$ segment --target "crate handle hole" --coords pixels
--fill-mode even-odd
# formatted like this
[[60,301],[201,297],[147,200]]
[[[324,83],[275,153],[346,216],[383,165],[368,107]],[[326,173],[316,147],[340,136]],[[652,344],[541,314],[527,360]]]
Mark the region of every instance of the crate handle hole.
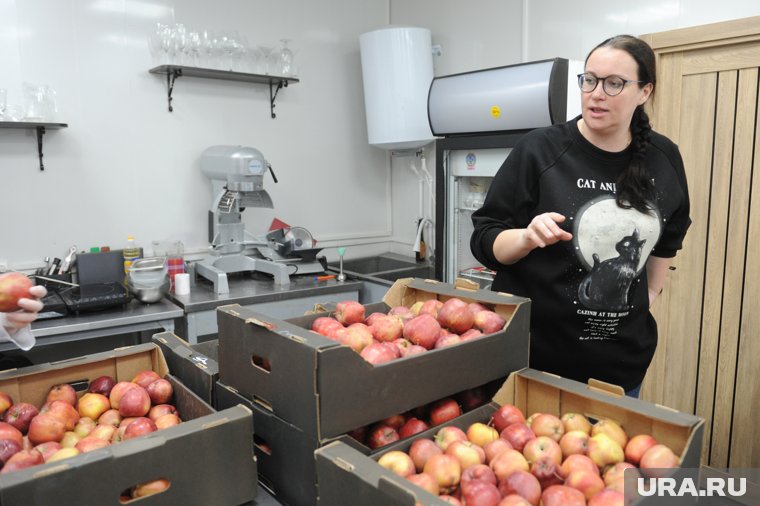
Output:
[[152,480],[140,483],[126,489],[120,494],[119,501],[122,504],[130,504],[144,497],[166,492],[171,487],[171,482],[165,478],[159,478],[161,479]]
[[272,454],[272,450],[271,446],[267,443],[265,439],[258,435],[254,434],[254,446],[266,455],[271,456]]
[[269,359],[258,355],[252,355],[251,361],[254,366],[268,373],[272,372],[271,371],[271,363]]

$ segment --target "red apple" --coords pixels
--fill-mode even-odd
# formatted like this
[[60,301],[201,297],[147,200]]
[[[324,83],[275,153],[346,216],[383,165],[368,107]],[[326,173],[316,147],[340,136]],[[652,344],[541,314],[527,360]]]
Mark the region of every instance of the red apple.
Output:
[[38,465],[44,463],[44,458],[40,452],[33,450],[21,450],[10,457],[3,467],[0,473],[6,473]]
[[173,388],[171,383],[167,380],[162,378],[150,383],[146,389],[147,392],[153,405],[157,405],[169,403],[171,401],[173,394]]
[[109,441],[96,437],[92,436],[88,436],[79,440],[74,447],[82,453],[86,453],[92,451],[109,446],[111,444]]
[[462,412],[460,407],[454,399],[450,398],[444,398],[434,403],[431,407],[429,417],[431,426],[442,424],[461,416]]
[[647,450],[657,444],[655,438],[647,434],[639,434],[630,439],[624,448],[625,460],[637,466],[638,466],[643,455]]
[[156,380],[160,378],[159,374],[152,370],[141,370],[132,378],[131,382],[136,384],[142,387],[142,388],[146,388],[149,384]]
[[57,417],[65,423],[65,430],[72,431],[76,425],[80,417],[79,413],[74,406],[65,401],[59,400],[54,400],[45,403],[40,410],[40,414],[47,413]]
[[417,355],[428,351],[427,349],[421,346],[417,345],[412,345],[401,349],[401,356],[405,358],[406,357]]
[[13,405],[13,401],[10,395],[4,392],[0,391],[0,416],[2,416],[6,411],[9,408]]
[[399,440],[400,437],[397,431],[388,425],[377,425],[370,430],[367,439],[368,446],[372,449],[376,449]]
[[565,480],[564,485],[574,488],[582,492],[586,500],[588,500],[594,495],[605,488],[605,484],[601,477],[595,472],[587,470],[577,470],[570,473]]
[[487,311],[490,309],[488,308],[482,304],[477,302],[474,302],[467,305],[467,309],[470,313],[474,319],[479,312],[483,311]]
[[468,304],[455,297],[446,301],[440,309],[437,318],[441,326],[448,329],[457,334],[461,334],[473,327],[474,320],[474,316],[467,310]]
[[530,427],[524,423],[517,422],[510,425],[503,429],[500,433],[500,437],[508,441],[516,451],[522,451],[526,443],[536,437]]
[[394,450],[384,454],[378,459],[377,463],[381,466],[402,477],[406,477],[415,473],[415,465],[410,456],[402,451]]
[[64,401],[76,407],[77,402],[77,392],[72,386],[67,383],[63,383],[61,384],[52,386],[48,392],[45,402],[60,401]]
[[578,413],[568,412],[561,416],[565,432],[569,432],[575,430],[579,430],[584,432],[590,435],[592,426],[588,419],[583,415]]
[[455,457],[444,454],[433,454],[427,461],[423,469],[424,472],[432,475],[438,484],[441,491],[448,494],[454,491],[460,482],[461,476],[461,467],[459,462]]
[[522,496],[515,494],[508,494],[502,498],[501,502],[498,503],[498,506],[534,506],[524,498]]
[[362,323],[354,323],[347,327],[337,330],[335,334],[338,342],[347,346],[354,350],[355,352],[360,353],[367,347],[373,343],[372,333],[368,327]]
[[446,449],[444,453],[455,457],[460,463],[461,468],[465,469],[471,466],[485,463],[485,454],[483,449],[469,441],[453,441]]
[[487,444],[483,447],[486,455],[486,462],[490,464],[494,457],[503,451],[513,449],[512,445],[504,439],[500,438]]
[[22,402],[13,405],[8,408],[3,416],[3,420],[9,424],[17,428],[22,434],[26,434],[32,418],[40,413],[35,406],[29,403]]
[[521,410],[513,405],[509,404],[504,404],[495,411],[492,416],[492,423],[495,429],[500,433],[508,426],[514,423],[525,423],[525,418]]
[[472,481],[485,481],[497,485],[498,481],[492,469],[487,464],[478,464],[465,468],[462,472],[460,483],[463,488],[465,484]]
[[560,467],[559,464],[549,457],[542,457],[531,464],[530,472],[536,477],[541,485],[541,488],[544,489],[551,485],[563,483],[563,479],[560,475],[559,471]]
[[621,491],[613,490],[608,488],[601,491],[594,495],[588,502],[588,506],[624,506],[624,495]]
[[433,348],[439,336],[441,328],[438,322],[435,318],[428,314],[421,314],[406,322],[403,327],[403,337],[415,344],[423,347],[428,350]]
[[391,342],[401,338],[404,325],[399,318],[388,315],[380,314],[379,316],[375,317],[369,325],[369,329],[374,339],[384,342]]
[[351,300],[346,300],[337,303],[336,306],[335,318],[344,325],[351,325],[351,324],[364,322],[365,318],[365,307],[357,301]]
[[[118,427],[123,419],[122,415],[119,413],[118,409],[111,408],[105,412],[98,418],[97,423],[100,424],[105,424],[112,425]],[[156,407],[158,406],[154,406],[151,411]],[[155,419],[152,416],[151,419]]]
[[378,422],[378,424],[387,425],[395,429],[395,430],[399,430],[403,426],[406,421],[406,417],[402,414],[397,414],[386,418]]
[[317,317],[312,323],[311,330],[323,336],[332,338],[337,330],[344,328],[343,324],[342,324],[335,319],[331,317]]
[[122,439],[126,440],[153,432],[157,430],[156,424],[153,421],[146,417],[138,417],[127,426]]
[[479,387],[471,388],[456,395],[455,398],[462,408],[463,412],[470,411],[489,402],[490,398],[483,387]]
[[406,475],[406,479],[417,486],[423,489],[436,496],[440,493],[440,489],[437,482],[433,476],[427,473],[420,473],[407,476]]
[[148,414],[148,417],[155,421],[159,417],[170,413],[175,414],[179,417],[179,413],[173,405],[169,404],[158,404],[160,405],[152,406]]
[[66,430],[65,424],[62,420],[50,413],[41,413],[32,419],[29,427],[28,434],[29,439],[32,444],[36,445],[50,441],[55,441],[60,442]]
[[648,477],[663,477],[667,474],[664,470],[679,467],[680,463],[680,459],[668,446],[661,444],[656,444],[647,450],[640,459],[640,467],[644,475]]
[[503,497],[506,497],[513,494],[520,496],[526,501],[533,506],[538,506],[541,496],[541,486],[537,478],[532,474],[523,469],[519,469],[509,474],[499,482],[499,489]]
[[98,393],[87,392],[79,400],[77,404],[78,413],[82,417],[86,417],[96,421],[102,414],[111,409],[109,399],[105,395]]
[[542,506],[586,506],[586,499],[582,492],[574,488],[563,485],[552,485],[543,491],[541,498],[541,502]]
[[529,470],[529,464],[523,455],[518,450],[506,450],[496,455],[489,465],[499,480],[505,480],[511,473],[518,471],[524,471],[527,473]]
[[423,303],[420,309],[419,314],[428,314],[436,318],[437,318],[439,312],[441,307],[443,306],[443,302],[436,299],[429,299]]
[[621,448],[625,448],[628,441],[628,437],[625,431],[618,423],[608,419],[602,419],[593,425],[591,431],[592,436],[602,433],[606,434],[616,442]]
[[45,462],[49,460],[52,455],[62,448],[62,445],[57,442],[51,441],[35,446],[34,450],[41,453]]
[[636,469],[636,466],[628,462],[620,462],[610,467],[605,470],[603,477],[604,484],[608,487],[612,487],[615,483],[624,479],[625,475],[625,471],[628,469]]
[[113,387],[109,396],[109,400],[111,405],[111,408],[115,409],[119,409],[120,401],[125,392],[131,389],[138,388],[136,387],[140,386],[135,383],[123,381],[117,383]]
[[554,415],[546,413],[543,413],[536,416],[532,421],[530,427],[536,436],[547,436],[558,442],[564,433],[564,426],[560,418]]
[[165,479],[160,479],[143,483],[133,488],[131,496],[135,499],[151,495],[162,492],[168,489],[170,485],[169,481]]
[[130,389],[123,394],[119,402],[119,413],[125,417],[142,417],[148,414],[151,407],[151,400],[149,395],[145,388],[140,387],[136,388]]
[[374,365],[385,363],[396,359],[400,357],[400,351],[397,346],[391,343],[374,341],[363,349],[360,354],[361,357],[368,362]]
[[506,320],[494,311],[485,310],[477,313],[474,319],[474,325],[485,334],[494,333],[503,330],[506,324]]
[[111,390],[116,383],[116,381],[112,376],[103,375],[92,380],[89,385],[87,391],[91,393],[98,393],[106,396],[107,398],[110,394]]
[[11,439],[0,439],[0,468],[4,465],[12,455],[22,450],[22,444],[15,440]]
[[564,459],[559,470],[561,477],[565,478],[573,471],[582,469],[594,471],[599,475],[599,468],[588,456],[579,454],[573,454]]
[[421,438],[414,441],[410,447],[408,452],[414,463],[418,473],[421,473],[427,460],[433,455],[442,454],[443,451],[433,440]]
[[498,488],[493,484],[483,481],[478,480],[469,483],[467,487],[462,489],[462,498],[465,505],[472,506],[497,506],[501,499],[501,495]]
[[586,432],[579,430],[572,430],[572,431],[564,433],[559,442],[563,457],[566,457],[573,454],[587,454],[589,436]]
[[444,426],[438,431],[434,437],[436,444],[445,452],[451,444],[457,441],[467,441],[466,433],[460,428],[453,426]]
[[19,309],[18,303],[19,299],[30,297],[29,290],[33,285],[32,281],[24,274],[17,272],[7,272],[0,275],[0,312],[12,312]]
[[429,425],[423,421],[415,417],[413,417],[408,420],[400,427],[398,431],[401,438],[406,438],[411,436],[422,432],[428,429]]
[[417,316],[408,307],[404,306],[395,306],[390,309],[388,313],[389,315],[398,317],[403,323]]
[[449,333],[449,334],[439,337],[436,341],[433,347],[434,349],[438,349],[458,344],[463,340],[459,335]]
[[467,341],[479,338],[483,336],[483,334],[480,330],[476,329],[473,328],[466,331],[460,336],[460,341],[464,342]]
[[528,441],[523,448],[523,454],[530,464],[544,458],[548,458],[554,462],[559,466],[562,461],[562,452],[558,443],[551,438],[546,436],[539,436]]
[[20,445],[23,446],[23,435],[21,431],[13,425],[6,422],[0,422],[0,439],[9,439],[15,441]]
[[176,414],[170,413],[162,416],[156,419],[154,423],[155,423],[157,430],[165,429],[166,428],[180,424],[181,422],[180,418]]

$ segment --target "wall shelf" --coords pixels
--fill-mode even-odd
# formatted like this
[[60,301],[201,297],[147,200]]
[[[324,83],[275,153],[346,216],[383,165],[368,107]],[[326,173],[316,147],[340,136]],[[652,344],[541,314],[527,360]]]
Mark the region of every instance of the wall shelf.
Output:
[[172,96],[175,80],[179,77],[195,77],[222,80],[262,84],[268,84],[270,89],[270,107],[271,117],[275,119],[276,115],[274,112],[275,101],[277,94],[281,88],[286,87],[290,84],[299,82],[299,78],[270,75],[255,74],[204,68],[175,65],[161,65],[148,70],[153,74],[166,75],[167,83],[167,88],[168,108],[169,112],[173,112]]
[[0,121],[0,128],[23,129],[32,129],[36,130],[37,137],[39,164],[40,162],[40,170],[44,172],[43,155],[43,137],[48,129],[54,130],[55,129],[67,128],[69,124],[61,123],[35,122],[15,121]]

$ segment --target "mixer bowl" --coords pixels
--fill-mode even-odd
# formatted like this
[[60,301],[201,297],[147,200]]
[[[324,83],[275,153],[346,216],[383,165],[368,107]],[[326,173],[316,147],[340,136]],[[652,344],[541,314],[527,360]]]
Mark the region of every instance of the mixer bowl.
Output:
[[143,284],[134,282],[133,280],[128,278],[127,283],[127,287],[136,299],[143,303],[154,303],[160,301],[169,291],[171,284],[168,274],[160,284]]

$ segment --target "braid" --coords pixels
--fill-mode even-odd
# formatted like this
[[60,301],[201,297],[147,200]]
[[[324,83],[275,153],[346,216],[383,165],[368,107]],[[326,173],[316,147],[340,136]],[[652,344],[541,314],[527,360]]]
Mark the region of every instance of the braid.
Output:
[[628,209],[633,208],[647,215],[651,210],[652,203],[654,199],[654,185],[650,178],[644,162],[646,157],[647,149],[650,142],[651,126],[648,116],[641,105],[635,111],[631,123],[632,144],[633,150],[632,158],[627,170],[621,173],[616,183],[617,193],[616,201],[620,207]]

